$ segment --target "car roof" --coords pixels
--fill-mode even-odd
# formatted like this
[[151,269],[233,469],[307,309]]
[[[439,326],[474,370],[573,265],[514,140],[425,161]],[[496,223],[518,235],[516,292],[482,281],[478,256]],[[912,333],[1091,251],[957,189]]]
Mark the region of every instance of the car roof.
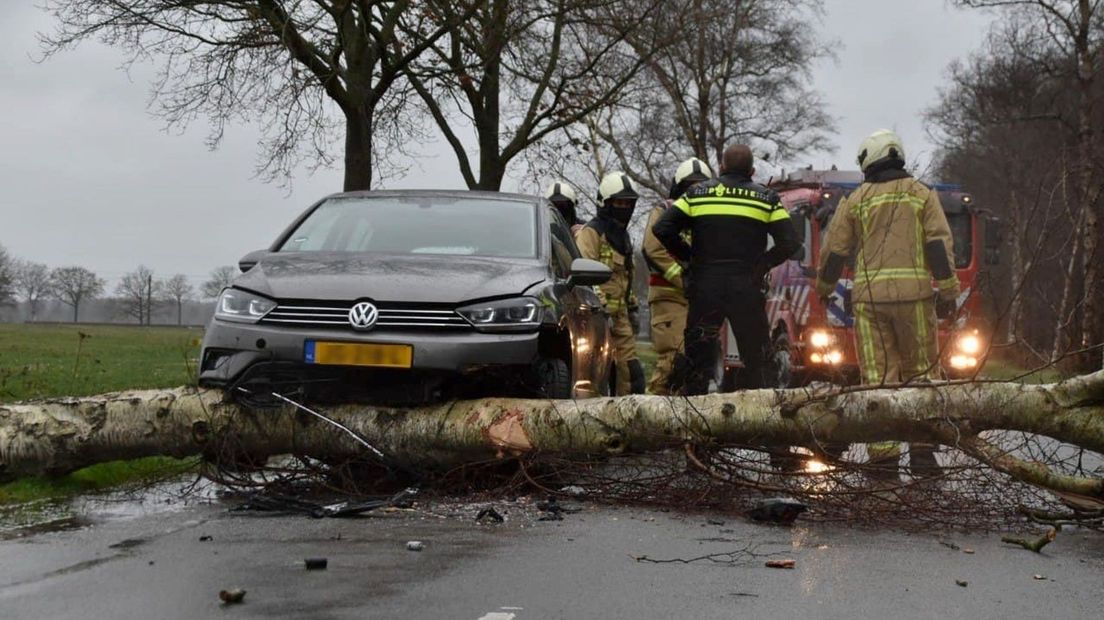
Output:
[[435,196],[459,198],[463,197],[470,198],[474,197],[492,200],[520,201],[529,202],[540,202],[542,198],[532,195],[518,193],[475,190],[440,190],[418,189],[407,189],[405,190],[369,190],[345,192],[340,192],[329,195],[325,198],[372,197],[431,197]]

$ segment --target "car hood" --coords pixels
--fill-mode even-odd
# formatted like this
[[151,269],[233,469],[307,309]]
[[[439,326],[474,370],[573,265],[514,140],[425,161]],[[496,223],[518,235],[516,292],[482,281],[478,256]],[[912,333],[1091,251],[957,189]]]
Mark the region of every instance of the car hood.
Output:
[[298,299],[345,301],[366,298],[381,302],[394,301],[425,303],[459,303],[471,300],[520,294],[548,277],[547,268],[538,260],[434,255],[392,255],[312,252],[308,253],[273,253],[262,258],[255,267],[235,280],[233,285],[281,300]]

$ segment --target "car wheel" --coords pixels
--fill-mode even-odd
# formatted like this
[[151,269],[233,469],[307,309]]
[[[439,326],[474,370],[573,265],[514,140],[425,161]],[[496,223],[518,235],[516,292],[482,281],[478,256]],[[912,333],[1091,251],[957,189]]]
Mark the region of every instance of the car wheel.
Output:
[[573,384],[568,366],[563,360],[555,358],[541,358],[535,366],[539,389],[539,396],[555,399],[569,399],[573,397]]

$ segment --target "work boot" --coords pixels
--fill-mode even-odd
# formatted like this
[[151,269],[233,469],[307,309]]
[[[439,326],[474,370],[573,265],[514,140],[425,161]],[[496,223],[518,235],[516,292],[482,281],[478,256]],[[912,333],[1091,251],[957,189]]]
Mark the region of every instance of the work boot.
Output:
[[894,485],[900,483],[900,446],[895,442],[879,442],[867,445],[868,461],[863,472],[870,481],[879,484]]
[[937,445],[922,443],[909,443],[909,473],[914,478],[932,478],[940,476],[943,471],[936,458],[935,454],[937,449]]
[[789,448],[769,447],[765,449],[769,457],[769,462],[772,468],[784,473],[794,473],[802,471],[804,463],[805,456],[796,454]]
[[630,378],[630,394],[644,394],[646,387],[645,375],[643,367],[639,359],[632,359],[628,361],[628,366]]

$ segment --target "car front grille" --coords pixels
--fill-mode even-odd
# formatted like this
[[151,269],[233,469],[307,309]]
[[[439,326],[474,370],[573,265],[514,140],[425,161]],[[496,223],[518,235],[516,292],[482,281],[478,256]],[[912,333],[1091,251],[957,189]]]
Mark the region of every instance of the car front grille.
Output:
[[[431,304],[391,304],[378,303],[379,317],[372,329],[417,330],[454,330],[471,329],[471,325],[453,309]],[[347,316],[354,302],[302,301],[285,301],[280,303],[261,320],[261,324],[319,328],[353,330]]]

